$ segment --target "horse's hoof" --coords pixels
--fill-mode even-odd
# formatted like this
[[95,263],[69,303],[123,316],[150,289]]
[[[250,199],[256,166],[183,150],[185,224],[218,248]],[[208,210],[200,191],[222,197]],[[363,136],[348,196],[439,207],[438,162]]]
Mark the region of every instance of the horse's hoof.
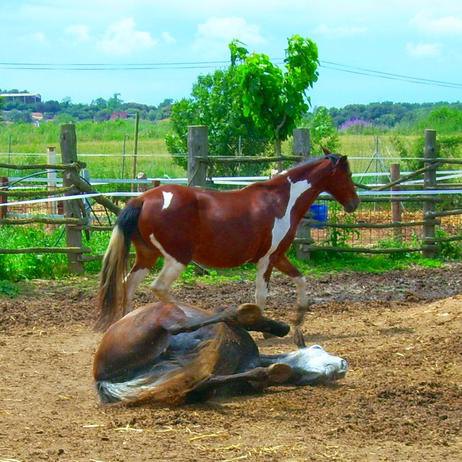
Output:
[[277,336],[268,332],[262,332],[263,337],[265,340],[268,339],[274,338]]
[[261,320],[263,316],[262,310],[258,306],[254,304],[249,303],[245,303],[240,305],[237,310],[237,314],[236,315],[238,323],[245,326],[249,326],[254,324]]
[[306,346],[306,345],[303,333],[299,327],[295,327],[294,332],[294,342],[295,344],[299,349],[307,347]]
[[268,367],[268,377],[271,382],[276,383],[283,383],[287,381],[291,377],[292,373],[292,369],[289,365],[282,363],[276,363]]

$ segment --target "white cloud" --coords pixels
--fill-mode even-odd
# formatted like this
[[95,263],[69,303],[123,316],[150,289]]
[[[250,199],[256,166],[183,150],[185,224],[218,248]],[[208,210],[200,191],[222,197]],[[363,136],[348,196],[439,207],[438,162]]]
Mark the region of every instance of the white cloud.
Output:
[[410,20],[411,25],[415,26],[419,30],[428,33],[443,35],[462,35],[462,17],[451,15],[452,16],[432,17],[428,12],[420,12]]
[[157,40],[154,39],[149,32],[141,31],[136,30],[136,25],[134,19],[130,17],[131,18],[125,18],[110,25],[106,30],[102,38],[97,44],[99,49],[108,54],[117,55],[125,55],[151,48],[157,44]]
[[408,42],[406,45],[406,50],[408,54],[414,57],[421,58],[426,58],[439,56],[441,53],[441,48],[440,44],[436,43],[416,43]]
[[85,42],[89,40],[90,39],[89,28],[85,25],[77,24],[67,27],[65,30],[66,33],[71,36],[78,42]]
[[166,43],[168,44],[172,44],[176,43],[176,39],[168,32],[162,32],[161,35],[162,40]]
[[227,43],[236,38],[248,45],[260,44],[265,41],[260,32],[260,27],[254,24],[249,24],[243,17],[211,17],[204,23],[198,25],[196,45],[199,46],[213,43],[222,45]]
[[353,36],[359,35],[364,33],[368,30],[366,27],[352,26],[342,26],[332,27],[327,25],[323,23],[316,27],[312,32],[316,34],[334,38]]
[[35,32],[21,36],[20,39],[22,42],[33,43],[43,45],[47,45],[48,41],[47,37],[44,32],[38,31],[40,32]]
[[36,32],[32,34],[31,35],[31,39],[35,41],[42,44],[47,43],[47,39],[45,34],[42,32]]

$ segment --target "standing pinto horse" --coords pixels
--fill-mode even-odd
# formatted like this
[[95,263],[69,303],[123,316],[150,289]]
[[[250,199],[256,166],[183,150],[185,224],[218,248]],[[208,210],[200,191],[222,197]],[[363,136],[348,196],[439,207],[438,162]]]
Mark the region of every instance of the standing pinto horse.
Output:
[[[359,203],[346,157],[329,153],[324,156],[304,162],[266,181],[252,184],[240,190],[222,192],[175,185],[165,185],[149,190],[140,196],[129,201],[119,216],[103,261],[99,294],[99,318],[96,326],[102,330],[131,309],[130,305],[135,289],[148,273],[160,256],[164,256],[164,266],[151,287],[161,301],[170,301],[169,288],[190,261],[194,261],[210,267],[229,268],[252,262],[257,264],[255,304],[264,308],[268,292],[268,284],[273,267],[293,278],[297,288],[297,297],[300,313],[308,306],[305,277],[288,261],[285,253],[294,239],[299,222],[321,192],[328,192],[349,212],[353,212]],[[130,242],[134,244],[136,251],[136,262],[125,279]]]

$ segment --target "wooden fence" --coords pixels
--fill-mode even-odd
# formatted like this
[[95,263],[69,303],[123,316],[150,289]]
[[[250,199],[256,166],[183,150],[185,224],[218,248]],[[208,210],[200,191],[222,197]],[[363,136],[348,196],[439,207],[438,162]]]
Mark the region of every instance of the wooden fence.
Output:
[[[437,204],[443,201],[439,196],[426,193],[438,190],[437,177],[437,168],[445,164],[462,164],[462,159],[437,158],[436,131],[428,129],[425,132],[424,167],[404,176],[400,175],[400,164],[392,164],[390,171],[391,180],[388,184],[375,188],[360,184],[355,185],[360,189],[370,194],[360,197],[363,203],[390,203],[392,218],[391,223],[337,223],[329,222],[321,223],[312,219],[309,215],[300,224],[295,241],[298,259],[309,259],[310,253],[317,250],[377,254],[389,254],[415,252],[420,252],[427,257],[435,257],[438,249],[438,243],[462,240],[462,236],[436,237],[437,226],[441,224],[440,217],[462,215],[462,209],[437,211]],[[189,127],[188,146],[188,176],[190,185],[206,187],[207,171],[214,163],[261,162],[272,163],[286,161],[298,161],[309,158],[311,151],[309,131],[305,129],[295,129],[293,135],[294,156],[270,157],[235,157],[209,156],[207,144],[207,127],[201,126]],[[347,230],[360,229],[380,229],[393,228],[396,241],[400,241],[401,231],[405,228],[422,227],[422,245],[410,246],[403,243],[398,247],[361,247],[318,245],[311,237],[312,226],[321,226],[327,229],[340,228]],[[401,206],[403,202],[421,204],[422,220],[401,221]],[[423,175],[422,195],[410,195],[399,188],[403,183]],[[390,195],[390,197],[377,197],[373,191],[388,191],[392,194],[399,191],[399,195]],[[462,184],[450,186],[454,189],[461,189],[462,198]],[[326,201],[333,201],[333,198],[325,198]]]
[[[366,185],[357,185],[362,194],[363,208],[378,204],[388,204],[391,211],[391,221],[382,223],[362,222],[316,221],[309,215],[301,222],[295,242],[299,259],[308,259],[311,252],[318,250],[341,252],[356,252],[373,254],[419,252],[428,257],[435,257],[440,243],[462,240],[461,234],[442,237],[437,235],[436,231],[443,217],[462,215],[462,209],[440,210],[438,206],[442,201],[442,196],[432,193],[444,185],[437,184],[437,169],[443,164],[462,164],[462,160],[437,157],[435,130],[425,130],[424,167],[401,177],[399,164],[392,164],[390,174],[391,180],[388,184],[374,188]],[[66,247],[34,247],[19,249],[0,249],[0,254],[39,253],[64,253],[68,255],[69,271],[76,273],[84,272],[84,262],[99,259],[102,255],[90,255],[91,249],[83,245],[82,233],[90,231],[106,231],[111,229],[110,223],[94,225],[89,218],[88,213],[79,195],[92,194],[93,199],[107,210],[116,215],[121,211],[115,203],[94,189],[80,172],[86,165],[78,160],[75,127],[72,123],[61,126],[60,140],[62,163],[51,162],[44,164],[24,165],[0,164],[0,168],[17,169],[49,170],[49,183],[46,189],[32,189],[12,190],[8,188],[7,178],[3,178],[0,188],[0,225],[22,225],[38,223],[53,225],[65,225]],[[208,155],[208,144],[207,127],[191,126],[188,135],[188,184],[192,186],[204,186],[208,184],[208,171],[213,164],[256,162],[279,165],[283,162],[298,162],[311,156],[310,138],[308,129],[295,129],[293,135],[293,155],[276,157],[229,157]],[[312,236],[312,231],[322,226],[324,234],[337,230],[369,230],[392,229],[395,241],[402,241],[402,231],[407,228],[421,229],[420,244],[409,245],[403,241],[399,247],[355,246],[335,246],[316,241]],[[48,216],[17,218],[7,217],[5,204],[13,197],[23,199],[34,197],[58,197],[64,195],[64,216],[56,217],[56,206],[50,207],[51,212]],[[421,219],[402,220],[402,204],[420,204]],[[404,183],[421,175],[424,179],[420,194],[409,194]],[[62,172],[62,187],[55,187],[52,172]],[[377,196],[378,192],[390,191],[390,196]],[[324,196],[323,201],[330,203],[334,199]],[[451,189],[460,189],[462,185],[451,185]],[[49,149],[49,159],[53,159],[53,150]]]

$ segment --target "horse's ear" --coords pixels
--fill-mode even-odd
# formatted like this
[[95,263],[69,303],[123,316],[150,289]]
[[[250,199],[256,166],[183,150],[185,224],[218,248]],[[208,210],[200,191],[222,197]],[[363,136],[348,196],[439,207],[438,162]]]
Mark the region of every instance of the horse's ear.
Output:
[[348,162],[348,157],[346,155],[342,155],[341,157],[340,155],[339,163],[342,164],[347,164]]
[[333,153],[326,147],[324,146],[321,146],[321,148],[325,155],[328,155]]
[[298,326],[295,330],[294,335],[294,342],[299,349],[307,347],[306,346],[305,340],[301,330]]

